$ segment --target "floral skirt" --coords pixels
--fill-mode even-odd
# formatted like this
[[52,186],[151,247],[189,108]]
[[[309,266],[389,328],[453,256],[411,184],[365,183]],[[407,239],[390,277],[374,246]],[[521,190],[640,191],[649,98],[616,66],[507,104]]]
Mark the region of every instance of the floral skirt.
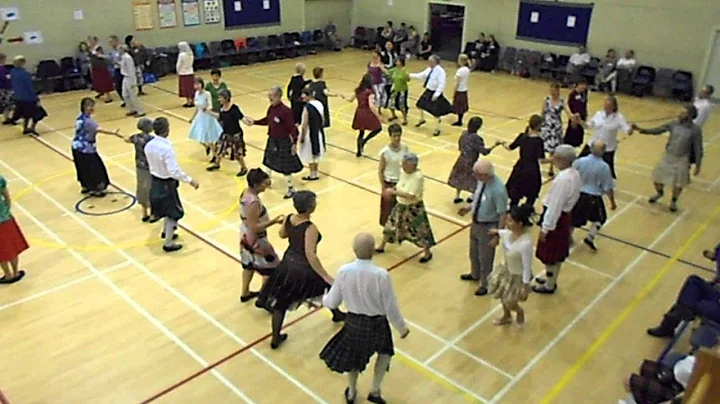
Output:
[[521,274],[514,274],[509,271],[506,264],[503,263],[497,266],[491,274],[489,278],[488,291],[494,298],[499,299],[506,304],[513,304],[518,302],[527,300],[527,295],[525,292],[525,286]]
[[425,248],[433,246],[436,244],[427,213],[423,201],[409,205],[399,203],[394,207],[384,227],[383,235],[386,242],[400,244],[404,241],[408,241],[421,248]]

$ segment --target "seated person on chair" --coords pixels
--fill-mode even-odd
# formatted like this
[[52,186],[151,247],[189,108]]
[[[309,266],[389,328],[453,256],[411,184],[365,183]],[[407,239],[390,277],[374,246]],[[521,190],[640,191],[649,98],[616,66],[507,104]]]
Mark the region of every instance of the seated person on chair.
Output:
[[706,258],[716,263],[716,272],[713,280],[708,282],[696,275],[690,275],[682,286],[675,303],[664,316],[661,324],[654,328],[647,329],[647,333],[651,336],[665,338],[672,337],[677,326],[683,321],[691,321],[697,316],[720,323],[720,243],[713,251],[707,250],[702,253]]
[[500,46],[496,39],[494,35],[489,35],[488,39],[484,46],[484,50],[480,54],[479,59],[477,62],[477,68],[482,71],[489,72],[494,70],[497,66],[499,60]]
[[406,59],[410,59],[413,55],[417,54],[420,41],[420,37],[415,27],[411,25],[408,29],[408,39],[400,44],[401,55],[405,56]]
[[432,53],[433,49],[429,34],[430,33],[425,33],[420,44],[420,48],[416,58],[421,59],[428,60]]
[[325,46],[327,49],[340,50],[342,49],[342,43],[341,39],[337,36],[337,30],[332,20],[328,20],[328,22],[324,29],[325,41]]
[[616,57],[616,53],[614,49],[609,49],[604,60],[600,66],[595,78],[595,90],[600,91],[605,91],[608,87],[613,95],[616,91],[617,79],[616,64],[617,62]]
[[628,49],[625,53],[624,57],[619,59],[616,65],[617,70],[621,70],[634,71],[637,65],[637,62],[634,55],[634,50]]
[[400,27],[394,32],[394,36],[392,40],[393,43],[396,48],[400,49],[402,43],[408,40],[408,30],[405,23],[403,22]]
[[567,70],[566,82],[573,82],[581,76],[584,69],[590,62],[591,58],[586,49],[585,46],[580,46],[577,52],[571,55],[567,66]]

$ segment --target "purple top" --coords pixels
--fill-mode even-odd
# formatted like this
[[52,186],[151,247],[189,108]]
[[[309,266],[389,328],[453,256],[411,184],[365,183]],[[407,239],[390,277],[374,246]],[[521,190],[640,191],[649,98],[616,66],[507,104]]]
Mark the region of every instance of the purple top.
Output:
[[0,65],[0,89],[3,90],[10,90],[12,89],[11,82],[9,78],[9,74],[5,66]]
[[367,68],[368,73],[372,75],[373,79],[373,84],[376,85],[382,84],[382,71],[379,67],[371,66],[368,65],[368,70]]

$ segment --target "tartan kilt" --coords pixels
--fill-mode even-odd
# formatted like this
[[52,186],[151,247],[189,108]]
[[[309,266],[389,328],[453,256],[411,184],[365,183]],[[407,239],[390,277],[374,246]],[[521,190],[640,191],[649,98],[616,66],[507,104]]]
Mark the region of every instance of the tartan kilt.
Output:
[[303,170],[303,165],[299,158],[293,151],[293,141],[290,137],[282,138],[278,138],[268,137],[264,153],[263,164],[276,172],[286,175],[298,173]]
[[179,182],[174,179],[161,179],[153,176],[150,194],[151,214],[158,218],[169,218],[178,221],[184,217],[184,210],[178,192]]
[[468,112],[469,108],[468,94],[467,91],[459,92],[461,91],[455,91],[453,98],[453,103],[454,113],[459,115]]
[[657,362],[645,360],[641,366],[640,373],[631,375],[630,380],[630,390],[633,397],[637,403],[650,404],[657,404],[666,402],[672,399],[684,390],[682,386],[675,380],[673,370]]
[[432,99],[434,91],[426,90],[417,101],[416,106],[420,109],[425,111],[437,118],[439,118],[446,115],[455,113],[453,106],[449,102],[442,93],[435,102]]
[[[571,214],[563,212],[558,220],[555,230],[550,231],[546,236],[544,243],[538,239],[535,256],[545,265],[554,265],[563,262],[569,256],[571,221]],[[546,207],[540,220],[540,224],[544,218]]]
[[598,222],[603,225],[607,219],[607,213],[602,196],[581,193],[578,201],[574,207],[571,214],[573,227],[581,227],[585,225],[589,222]]
[[394,347],[389,322],[385,316],[369,316],[352,313],[348,313],[343,327],[325,346],[319,356],[332,371],[342,373],[355,371],[360,372],[364,371],[371,357],[376,353],[390,356],[394,355]]

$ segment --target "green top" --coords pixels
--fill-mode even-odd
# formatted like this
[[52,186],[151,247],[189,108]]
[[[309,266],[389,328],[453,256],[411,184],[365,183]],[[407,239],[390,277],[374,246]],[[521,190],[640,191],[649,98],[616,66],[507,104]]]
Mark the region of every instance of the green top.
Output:
[[4,195],[7,188],[7,182],[5,178],[0,174],[0,223],[3,223],[11,219],[10,207],[8,203],[5,199]]
[[227,90],[227,87],[224,82],[220,82],[219,86],[217,88],[212,82],[206,83],[205,90],[211,94],[212,111],[217,113],[220,111],[219,90]]
[[410,76],[406,68],[397,69],[399,68],[394,67],[388,72],[392,82],[392,92],[404,92],[408,91],[408,84],[410,80]]

